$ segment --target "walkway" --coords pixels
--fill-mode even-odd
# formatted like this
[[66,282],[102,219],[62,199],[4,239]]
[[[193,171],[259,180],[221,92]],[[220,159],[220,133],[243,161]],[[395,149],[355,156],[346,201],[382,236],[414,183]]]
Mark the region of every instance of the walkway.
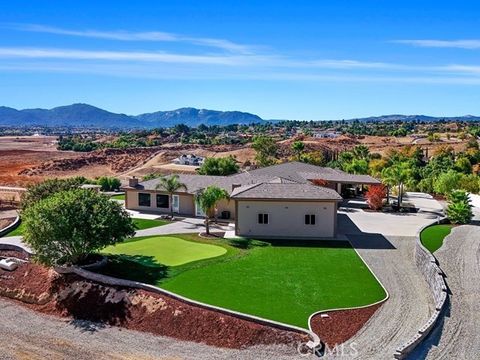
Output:
[[480,227],[472,225],[467,225],[453,229],[451,234],[445,239],[444,244],[435,254],[443,271],[447,276],[447,284],[451,292],[450,301],[444,321],[433,332],[426,343],[412,355],[411,359],[433,359],[437,360],[462,359],[478,359],[480,355],[480,313],[478,309],[480,302]]

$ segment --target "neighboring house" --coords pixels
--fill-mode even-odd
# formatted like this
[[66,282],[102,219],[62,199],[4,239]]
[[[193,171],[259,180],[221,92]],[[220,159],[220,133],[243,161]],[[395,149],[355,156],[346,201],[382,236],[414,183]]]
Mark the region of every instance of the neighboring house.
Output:
[[312,135],[316,138],[328,138],[333,139],[338,137],[342,135],[341,134],[340,132],[332,131],[324,131],[320,132],[317,132]]
[[[195,201],[195,193],[211,185],[215,185],[226,190],[230,195],[230,200],[220,201],[216,209],[216,217],[235,220],[237,235],[258,238],[333,238],[336,234],[337,210],[342,191],[354,187],[381,183],[368,175],[352,175],[336,169],[325,168],[298,162],[289,162],[227,176],[179,175],[181,182],[185,183],[187,189],[174,194],[172,204],[175,213],[186,216],[204,216]],[[127,209],[164,213],[170,213],[169,194],[155,188],[159,183],[158,179],[141,182],[134,178],[129,180],[129,186],[121,188],[126,191],[126,205]],[[322,186],[314,185],[321,182]]]
[[196,166],[200,166],[204,163],[204,158],[193,154],[184,155],[186,154],[184,154],[177,158],[172,161],[176,164],[185,165]]

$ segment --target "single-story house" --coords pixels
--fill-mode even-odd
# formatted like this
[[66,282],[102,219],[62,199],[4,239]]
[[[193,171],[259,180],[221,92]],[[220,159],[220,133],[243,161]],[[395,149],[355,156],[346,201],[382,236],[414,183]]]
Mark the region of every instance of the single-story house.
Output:
[[140,182],[135,178],[130,179],[128,186],[122,187],[126,194],[125,205],[127,209],[163,213],[169,213],[171,205],[175,214],[187,216],[204,216],[195,199],[195,194],[200,190],[212,185],[225,189],[230,194],[230,199],[219,202],[216,209],[216,217],[235,221],[236,235],[254,238],[332,238],[336,236],[337,213],[338,204],[342,199],[341,193],[346,187],[380,184],[378,180],[367,175],[352,175],[339,170],[297,162],[289,162],[227,176],[179,175],[180,181],[186,185],[186,190],[182,190],[172,195],[172,204],[167,193],[157,186],[160,180],[156,179]]

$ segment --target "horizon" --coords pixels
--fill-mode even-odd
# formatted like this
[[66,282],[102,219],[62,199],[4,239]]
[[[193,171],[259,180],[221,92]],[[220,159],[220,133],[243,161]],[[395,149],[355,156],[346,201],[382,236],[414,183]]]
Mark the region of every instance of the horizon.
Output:
[[480,85],[480,66],[477,59],[480,48],[480,37],[473,31],[480,5],[465,1],[450,4],[438,3],[430,0],[419,3],[411,0],[386,4],[373,0],[350,4],[314,4],[307,2],[244,1],[241,5],[228,1],[217,4],[204,3],[200,8],[194,0],[177,3],[152,3],[144,1],[118,6],[112,1],[97,2],[85,1],[78,7],[58,6],[34,0],[24,9],[11,2],[0,4],[0,67],[2,104],[16,109],[56,107],[60,104],[88,103],[115,113],[136,114],[188,107],[253,113],[264,119],[319,120],[339,120],[398,114],[424,114],[435,117],[457,117],[480,112],[478,89]]

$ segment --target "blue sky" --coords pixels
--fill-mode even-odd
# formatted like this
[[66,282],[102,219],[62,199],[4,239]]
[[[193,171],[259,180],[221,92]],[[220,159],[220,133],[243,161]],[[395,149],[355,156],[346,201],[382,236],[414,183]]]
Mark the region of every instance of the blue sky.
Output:
[[480,113],[480,39],[479,22],[480,4],[475,1],[308,1],[304,0],[222,1],[52,1],[19,0],[0,2],[0,104],[17,108],[52,107],[83,101],[112,111],[132,114],[190,106],[211,109],[249,111],[267,119],[337,119],[396,113],[448,116]]

